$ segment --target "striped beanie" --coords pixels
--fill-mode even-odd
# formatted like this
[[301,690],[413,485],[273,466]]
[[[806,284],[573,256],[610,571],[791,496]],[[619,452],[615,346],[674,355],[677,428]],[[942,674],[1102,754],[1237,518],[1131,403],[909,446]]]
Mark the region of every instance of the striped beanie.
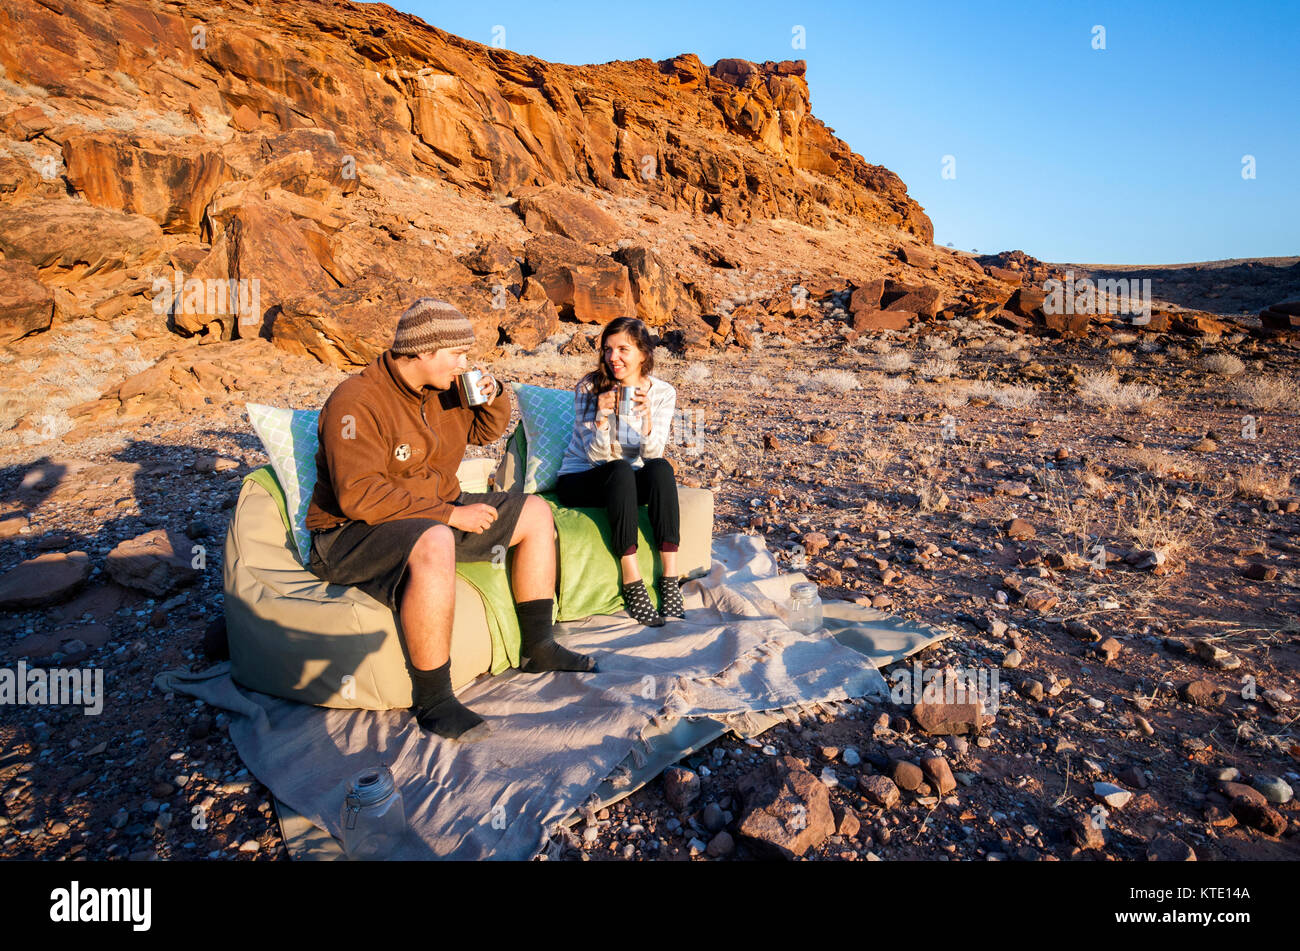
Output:
[[417,300],[409,306],[399,319],[391,349],[396,355],[415,355],[444,348],[473,346],[475,340],[473,327],[469,319],[460,311],[447,301],[426,297]]

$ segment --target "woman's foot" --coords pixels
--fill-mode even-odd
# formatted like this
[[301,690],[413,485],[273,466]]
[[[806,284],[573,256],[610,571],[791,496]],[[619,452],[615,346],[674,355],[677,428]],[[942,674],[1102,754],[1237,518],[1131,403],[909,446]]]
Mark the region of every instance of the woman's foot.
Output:
[[677,576],[663,575],[658,584],[660,611],[665,618],[672,617],[680,619],[685,619],[685,611]]
[[663,617],[654,609],[642,580],[639,579],[633,582],[625,582],[622,586],[622,594],[626,609],[633,619],[644,625],[651,627],[663,626],[665,622]]

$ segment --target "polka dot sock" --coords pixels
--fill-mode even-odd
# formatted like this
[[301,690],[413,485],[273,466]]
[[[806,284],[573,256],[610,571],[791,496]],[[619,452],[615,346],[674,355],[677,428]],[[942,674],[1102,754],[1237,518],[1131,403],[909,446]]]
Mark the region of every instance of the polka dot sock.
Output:
[[661,612],[665,618],[672,617],[685,619],[685,611],[677,577],[664,576],[660,579],[658,587]]
[[642,580],[638,580],[629,584],[625,582],[622,587],[622,594],[626,609],[633,619],[644,625],[652,627],[662,626],[665,622],[663,618],[654,608]]

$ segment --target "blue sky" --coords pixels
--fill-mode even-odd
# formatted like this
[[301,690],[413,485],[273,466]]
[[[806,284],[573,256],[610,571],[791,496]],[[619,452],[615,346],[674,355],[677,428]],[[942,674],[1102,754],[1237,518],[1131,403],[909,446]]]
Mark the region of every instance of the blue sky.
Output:
[[[552,61],[575,64],[696,54],[708,65],[725,56],[763,60],[806,59],[813,112],[865,159],[897,172],[934,222],[936,243],[987,252],[1019,248],[1043,260],[1086,263],[1163,263],[1300,254],[1300,82],[1295,67],[1295,46],[1300,37],[1300,4],[1273,2],[1244,5],[1205,2],[1099,3],[732,3],[517,2],[502,0],[468,4],[402,0],[391,4],[451,33],[490,45],[495,27],[504,27],[505,47]],[[1105,27],[1105,49],[1094,49],[1094,26]],[[795,26],[804,27],[805,49],[792,48]],[[1243,178],[1244,156],[1254,156],[1254,179]],[[943,178],[945,155],[955,176]]]

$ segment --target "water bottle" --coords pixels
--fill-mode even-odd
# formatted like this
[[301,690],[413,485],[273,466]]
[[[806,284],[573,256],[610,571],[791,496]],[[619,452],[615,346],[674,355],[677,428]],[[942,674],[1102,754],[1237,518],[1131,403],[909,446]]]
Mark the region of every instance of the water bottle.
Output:
[[787,623],[794,630],[809,634],[819,631],[823,626],[823,610],[816,583],[802,582],[791,586],[790,592],[789,611]]
[[354,860],[374,860],[388,857],[406,832],[406,821],[401,793],[396,787],[391,771],[384,765],[363,770],[352,776],[344,802],[341,819],[343,849],[348,858]]

